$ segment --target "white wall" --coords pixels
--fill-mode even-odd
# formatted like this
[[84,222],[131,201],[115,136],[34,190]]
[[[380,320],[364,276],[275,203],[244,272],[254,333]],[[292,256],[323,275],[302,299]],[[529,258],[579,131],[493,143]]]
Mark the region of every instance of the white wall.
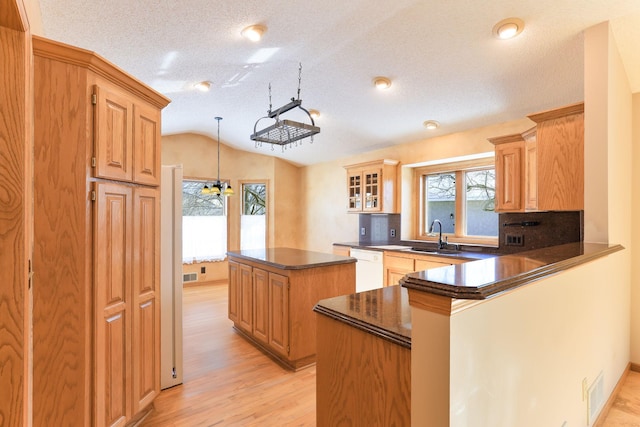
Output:
[[627,286],[611,286],[610,272],[624,268],[625,262],[622,251],[610,256],[541,281],[452,316],[451,321],[451,351],[450,406],[451,426],[523,427],[559,426],[566,420],[569,426],[585,426],[587,403],[582,398],[582,381],[585,377],[589,386],[602,371],[604,375],[605,398],[610,394],[628,363],[628,312],[618,309],[628,302]]

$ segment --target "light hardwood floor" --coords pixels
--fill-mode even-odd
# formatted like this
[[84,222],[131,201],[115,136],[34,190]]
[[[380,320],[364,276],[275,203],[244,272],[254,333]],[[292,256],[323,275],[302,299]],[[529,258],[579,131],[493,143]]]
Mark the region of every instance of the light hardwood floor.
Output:
[[227,284],[220,285],[185,287],[183,298],[183,322],[184,384],[162,391],[155,401],[155,410],[141,425],[154,427],[167,426],[315,426],[315,382],[316,368],[312,367],[293,373],[282,368],[236,333],[227,317]]
[[[315,426],[315,384],[316,368],[312,367],[293,373],[282,368],[234,332],[231,321],[227,319],[227,285],[221,285],[188,287],[184,289],[184,384],[162,391],[155,401],[155,411],[140,425],[149,427],[176,426]],[[640,427],[640,373],[630,372],[614,404],[600,427]]]

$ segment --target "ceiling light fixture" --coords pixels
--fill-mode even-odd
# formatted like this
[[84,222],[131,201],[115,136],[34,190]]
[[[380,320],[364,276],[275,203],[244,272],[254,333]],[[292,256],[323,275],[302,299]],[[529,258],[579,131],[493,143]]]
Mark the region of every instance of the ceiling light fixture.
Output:
[[195,88],[200,91],[203,92],[208,92],[210,89],[211,83],[208,81],[203,81],[196,84],[195,83]]
[[[292,97],[289,103],[275,110],[272,109],[271,98],[271,84],[269,84],[269,109],[266,116],[259,118],[254,125],[254,132],[249,138],[255,142],[256,148],[262,146],[262,143],[269,143],[273,145],[280,145],[283,152],[288,144],[290,148],[293,141],[297,147],[299,140],[310,137],[313,144],[313,136],[320,132],[320,128],[315,126],[315,122],[309,111],[301,107],[300,90],[302,65],[300,63],[299,71],[297,99]],[[311,125],[287,119],[281,120],[280,115],[289,111],[297,107],[308,115]],[[275,123],[261,130],[257,130],[258,123],[265,118],[275,119]]]
[[372,80],[376,88],[382,90],[388,89],[391,85],[391,81],[389,78],[378,76],[380,77],[376,77]]
[[310,109],[309,112],[309,114],[314,120],[319,118],[321,114],[320,113],[319,111],[314,109]]
[[252,25],[245,28],[241,31],[241,35],[251,41],[255,42],[260,41],[267,28],[262,25]]
[[493,28],[493,33],[497,38],[505,40],[510,39],[518,35],[523,31],[524,27],[524,23],[521,19],[512,17],[504,19],[497,23]]
[[218,124],[217,127],[217,149],[218,153],[217,160],[218,165],[217,172],[217,180],[209,187],[206,182],[202,190],[202,194],[211,194],[215,195],[219,197],[222,193],[223,196],[230,196],[235,194],[229,183],[220,181],[220,122],[222,119],[222,117],[214,117]]
[[438,128],[440,123],[434,120],[428,120],[423,122],[423,126],[427,128],[429,130],[434,130]]

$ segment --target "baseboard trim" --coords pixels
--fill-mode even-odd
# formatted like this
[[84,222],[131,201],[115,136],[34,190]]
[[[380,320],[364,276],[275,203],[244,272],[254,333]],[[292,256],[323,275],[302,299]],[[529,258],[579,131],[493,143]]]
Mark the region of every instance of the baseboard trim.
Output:
[[630,370],[636,372],[640,372],[640,364],[632,363],[630,363]]
[[223,284],[228,283],[228,279],[220,279],[216,280],[207,281],[193,282],[189,282],[183,283],[183,287],[193,287],[202,286],[219,285]]
[[640,365],[629,363],[622,374],[609,398],[603,408],[593,425],[595,427],[603,427],[605,421],[609,412],[622,388],[623,385],[630,371],[631,370],[635,371],[640,372]]

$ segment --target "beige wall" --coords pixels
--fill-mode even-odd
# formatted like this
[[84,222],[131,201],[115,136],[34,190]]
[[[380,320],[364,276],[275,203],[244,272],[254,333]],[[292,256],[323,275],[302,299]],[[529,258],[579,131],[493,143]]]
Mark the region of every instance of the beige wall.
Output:
[[[268,187],[267,201],[268,241],[267,247],[300,247],[303,219],[301,205],[302,199],[296,196],[301,192],[301,173],[299,167],[274,157],[261,154],[236,150],[228,146],[221,139],[220,152],[220,180],[228,180],[237,194],[228,198],[229,232],[229,250],[238,250],[240,245],[240,216],[241,208],[240,181],[261,181],[267,183]],[[184,178],[195,178],[212,180],[217,178],[217,141],[206,136],[194,134],[167,135],[162,137],[162,164],[182,164]],[[216,266],[209,276],[209,280],[218,280],[226,278],[226,261],[223,268]],[[218,277],[214,272],[223,272],[223,276]]]
[[632,203],[632,215],[636,220],[632,221],[631,226],[631,240],[634,244],[631,249],[631,292],[630,296],[631,306],[631,355],[630,360],[634,363],[640,365],[640,267],[640,245],[636,242],[640,242],[640,222],[636,219],[640,218],[640,93],[633,94],[633,139],[632,143],[633,147],[633,156],[632,193],[631,197]]
[[[400,166],[495,151],[493,145],[487,141],[487,138],[521,132],[535,125],[528,118],[480,128],[453,134],[390,147],[335,161],[305,167],[302,171],[304,201],[302,205],[307,226],[302,233],[304,248],[330,253],[332,242],[358,242],[358,214],[347,214],[346,165],[381,159],[391,159],[400,161]],[[411,239],[409,225],[411,221],[411,197],[406,196],[411,193],[411,168],[401,167],[402,217],[402,238]]]

